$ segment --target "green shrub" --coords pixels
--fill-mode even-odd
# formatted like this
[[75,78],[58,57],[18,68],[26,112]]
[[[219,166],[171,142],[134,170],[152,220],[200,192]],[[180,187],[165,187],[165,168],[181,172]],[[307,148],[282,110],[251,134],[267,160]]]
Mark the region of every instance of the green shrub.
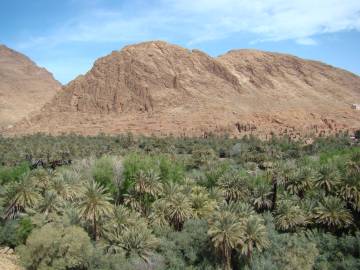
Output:
[[32,231],[34,227],[29,217],[25,217],[21,219],[17,228],[17,232],[16,233],[19,245],[21,242],[21,244],[25,243],[25,242]]
[[280,234],[274,231],[270,233],[271,247],[262,253],[255,252],[249,268],[255,270],[275,270],[279,269],[290,270],[310,270],[314,269],[316,259],[319,254],[319,250],[317,249],[316,244],[302,235],[290,234]]
[[170,159],[167,155],[141,155],[137,153],[134,153],[127,156],[124,161],[123,166],[123,192],[126,193],[133,184],[140,171],[147,171],[152,170],[159,175],[162,182],[179,182],[184,178],[185,174],[185,167],[182,162],[175,160]]
[[147,155],[143,155],[143,156],[137,153],[132,153],[125,158],[123,165],[123,176],[124,180],[122,190],[123,193],[127,193],[129,190],[133,185],[136,178],[140,171],[147,171],[152,168],[154,167],[152,163],[152,161],[151,157]]
[[114,180],[113,159],[108,156],[104,156],[99,159],[95,161],[94,167],[92,169],[92,174],[96,182],[100,184],[105,187],[112,193],[116,192],[116,189],[114,181]]
[[93,247],[87,234],[82,228],[74,226],[64,227],[61,225],[53,223],[48,223],[41,228],[33,231],[29,236],[25,245],[20,246],[17,248],[17,252],[20,256],[21,262],[27,269],[42,270],[55,269],[59,270],[76,269],[85,269],[87,264],[86,259],[90,256],[93,251]]
[[3,227],[0,228],[0,245],[8,246],[12,248],[24,243],[31,232],[33,228],[33,225],[29,217],[24,217],[24,218],[13,220],[9,220],[5,222]]
[[160,253],[164,256],[167,269],[187,269],[186,267],[194,267],[189,269],[215,269],[215,263],[212,255],[210,242],[207,232],[208,229],[206,220],[189,220],[184,223],[183,231],[179,232],[172,232],[162,238],[160,248],[159,246]]
[[10,220],[5,222],[2,228],[0,228],[0,245],[8,246],[12,248],[16,247],[19,243],[19,240],[17,236],[17,229],[19,225],[19,221],[17,220]]
[[310,241],[316,243],[319,252],[314,269],[360,269],[360,235],[358,231],[354,236],[349,235],[338,237],[329,233],[324,233],[320,231],[316,230],[310,232],[306,234]]
[[160,177],[163,182],[177,182],[181,181],[184,177],[185,173],[185,169],[183,164],[175,159],[171,160],[169,157],[165,156],[161,156],[160,155],[158,164],[159,164]]
[[0,184],[4,184],[3,185],[10,182],[17,181],[26,173],[30,171],[29,166],[26,162],[24,162],[19,165],[12,167],[0,167]]
[[229,163],[221,162],[215,162],[217,163],[209,164],[205,171],[206,180],[201,183],[208,188],[211,188],[215,186],[220,178],[222,176],[230,169],[230,165]]

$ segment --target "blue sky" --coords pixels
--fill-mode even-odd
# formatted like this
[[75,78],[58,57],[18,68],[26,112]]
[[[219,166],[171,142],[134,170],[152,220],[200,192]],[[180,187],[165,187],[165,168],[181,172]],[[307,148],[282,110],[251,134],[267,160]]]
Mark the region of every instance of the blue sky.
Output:
[[129,44],[150,40],[163,40],[189,48],[201,49],[213,56],[220,55],[231,49],[240,48],[251,48],[288,53],[309,59],[319,60],[360,74],[360,0],[149,0],[0,0],[0,42],[27,55],[40,65],[47,68],[60,82],[65,83],[88,71],[96,59]]

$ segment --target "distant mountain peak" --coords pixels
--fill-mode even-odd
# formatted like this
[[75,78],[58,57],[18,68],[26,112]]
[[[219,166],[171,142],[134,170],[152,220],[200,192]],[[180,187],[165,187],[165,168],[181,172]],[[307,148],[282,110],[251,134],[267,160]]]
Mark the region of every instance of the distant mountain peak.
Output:
[[60,83],[55,80],[52,75],[43,68],[38,67],[30,58],[4,45],[0,45],[0,123],[0,130],[5,127],[12,125],[23,118],[28,116],[35,111],[39,110],[45,103],[51,100],[51,99],[61,87]]

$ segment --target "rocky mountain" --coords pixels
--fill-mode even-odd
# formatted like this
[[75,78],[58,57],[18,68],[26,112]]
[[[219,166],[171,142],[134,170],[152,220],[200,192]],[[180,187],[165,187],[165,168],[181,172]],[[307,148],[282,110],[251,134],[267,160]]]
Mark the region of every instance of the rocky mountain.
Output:
[[50,73],[43,68],[38,67],[34,62],[24,55],[6,47],[6,46],[0,44],[0,130],[13,124],[24,117],[28,116],[33,112],[39,110],[44,104],[52,99],[61,86],[53,77]]
[[53,133],[72,132],[83,134],[95,134],[102,132],[113,134],[128,132],[143,134],[190,136],[205,136],[211,133],[225,133],[235,136],[240,136],[251,133],[266,136],[271,133],[286,134],[295,137],[309,133],[320,135],[332,133],[342,130],[353,130],[360,127],[360,111],[351,110],[351,103],[360,103],[360,77],[346,71],[318,62],[305,60],[288,55],[250,50],[233,50],[215,59],[198,50],[188,50],[178,46],[159,41],[155,41],[129,46],[97,60],[91,70],[86,74],[75,79],[62,89],[51,102],[43,107],[41,112],[27,121],[23,121],[7,131],[8,135],[39,132]]

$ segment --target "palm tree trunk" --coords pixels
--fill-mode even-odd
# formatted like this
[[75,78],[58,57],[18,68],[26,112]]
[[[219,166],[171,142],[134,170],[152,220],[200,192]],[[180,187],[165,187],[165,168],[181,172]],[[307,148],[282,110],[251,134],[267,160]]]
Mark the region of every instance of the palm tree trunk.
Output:
[[300,190],[298,194],[299,198],[302,199],[303,199],[305,195],[305,191],[304,190]]
[[97,238],[97,226],[96,215],[94,211],[93,216],[93,238],[95,241],[99,240]]
[[223,243],[223,264],[224,262],[223,269],[226,270],[232,270],[231,263],[231,250],[230,252],[228,248],[227,248],[225,243]]
[[252,257],[252,252],[250,249],[247,255],[247,260],[249,264],[250,264]]
[[226,260],[226,264],[224,269],[227,270],[232,270],[231,263],[231,256],[227,256]]
[[272,204],[271,211],[274,211],[276,209],[277,193],[277,180],[275,179],[273,179],[273,189],[272,193],[273,191]]

